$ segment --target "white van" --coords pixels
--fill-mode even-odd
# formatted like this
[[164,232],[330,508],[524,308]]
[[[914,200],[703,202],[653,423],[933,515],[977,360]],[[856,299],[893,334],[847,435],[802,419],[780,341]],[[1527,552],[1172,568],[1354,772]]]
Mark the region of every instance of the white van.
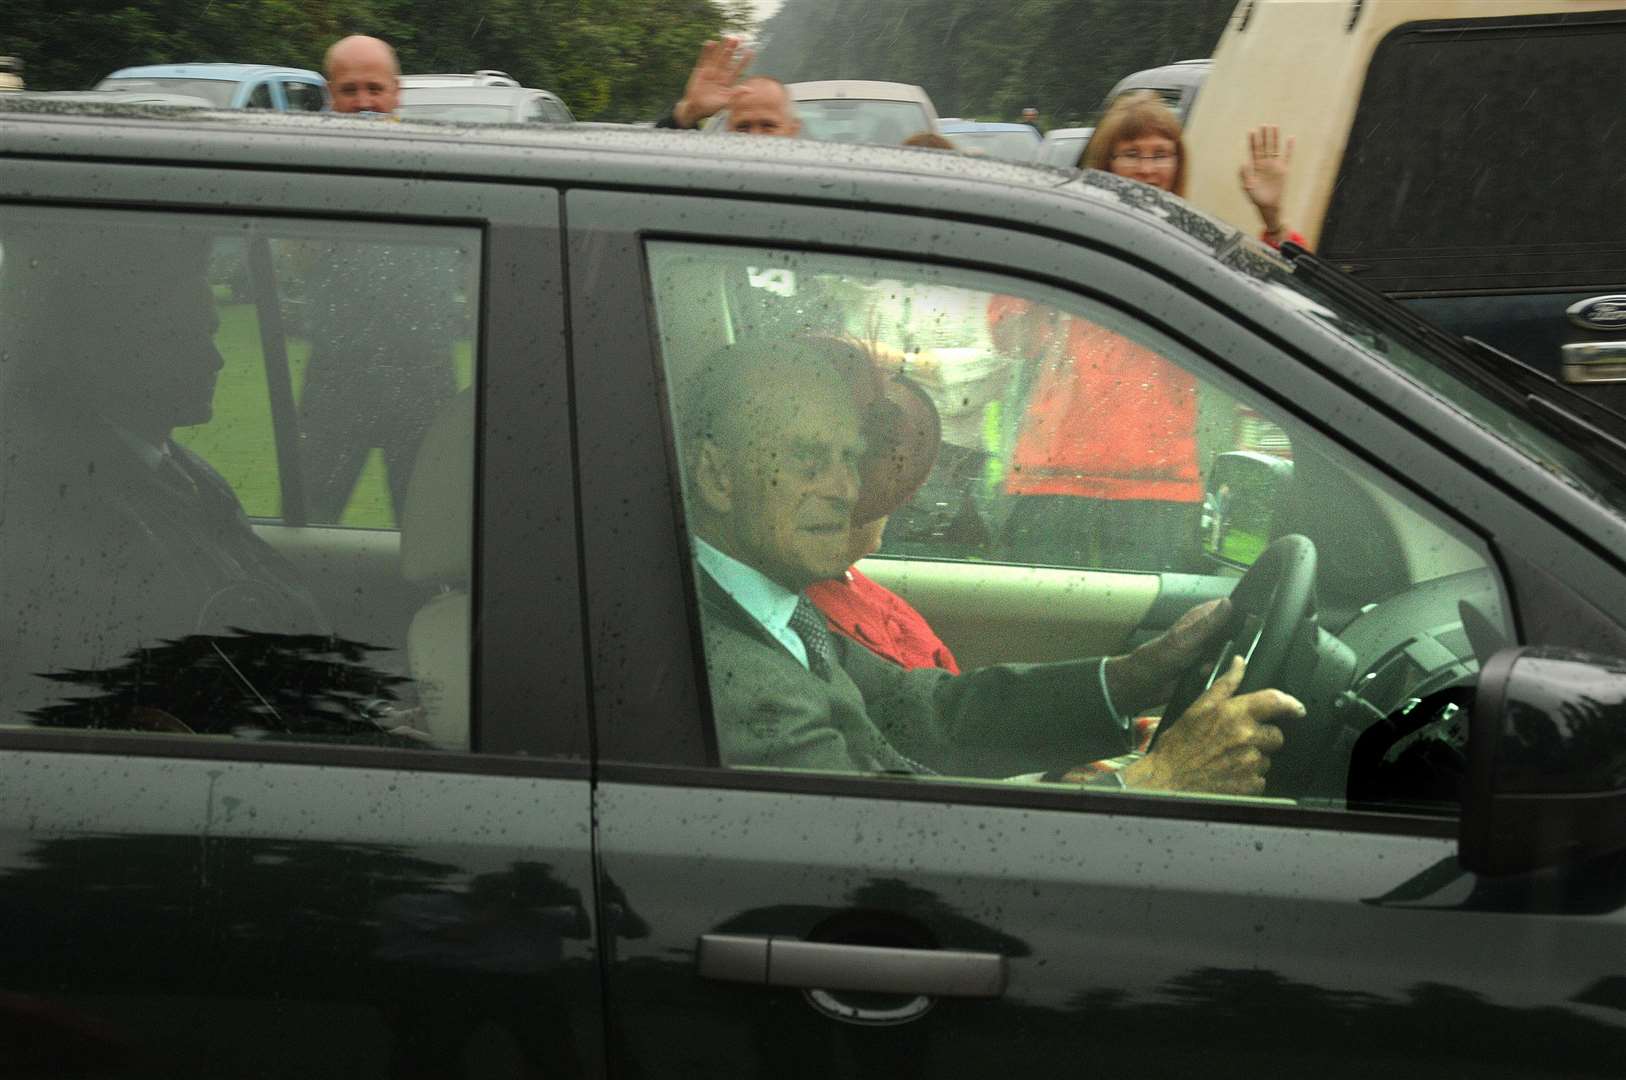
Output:
[[[1237,176],[1250,127],[1272,122],[1297,139],[1283,217],[1322,255],[1450,330],[1476,337],[1572,383],[1626,383],[1626,319],[1626,218],[1626,121],[1621,76],[1626,55],[1626,0],[1241,0],[1224,32],[1188,125],[1188,199],[1251,233],[1258,229],[1257,215],[1240,190]],[[1626,384],[1591,389],[1590,393],[1626,412]]]

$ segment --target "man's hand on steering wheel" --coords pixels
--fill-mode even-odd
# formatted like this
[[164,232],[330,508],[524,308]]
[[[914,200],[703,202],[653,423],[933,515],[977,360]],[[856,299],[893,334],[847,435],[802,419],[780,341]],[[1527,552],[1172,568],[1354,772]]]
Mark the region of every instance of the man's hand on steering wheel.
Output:
[[1263,792],[1271,754],[1282,747],[1285,739],[1277,722],[1306,715],[1304,707],[1296,698],[1279,690],[1267,689],[1236,695],[1246,667],[1241,658],[1234,656],[1228,669],[1205,690],[1147,755],[1123,770],[1121,776],[1127,787],[1172,791],[1196,791],[1257,796]]
[[1212,639],[1223,630],[1231,616],[1231,601],[1222,598],[1201,604],[1189,610],[1165,632],[1125,655],[1108,659],[1105,670],[1107,686],[1114,705],[1122,714],[1133,715],[1149,707],[1167,702],[1179,677],[1205,656]]

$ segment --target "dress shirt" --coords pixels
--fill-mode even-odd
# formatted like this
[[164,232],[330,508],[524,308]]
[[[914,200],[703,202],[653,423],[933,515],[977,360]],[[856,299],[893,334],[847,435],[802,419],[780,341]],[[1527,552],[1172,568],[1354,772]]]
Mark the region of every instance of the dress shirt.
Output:
[[790,652],[804,667],[808,666],[806,647],[800,636],[789,626],[801,595],[792,592],[755,569],[720,551],[698,536],[693,536],[696,560],[731,598]]

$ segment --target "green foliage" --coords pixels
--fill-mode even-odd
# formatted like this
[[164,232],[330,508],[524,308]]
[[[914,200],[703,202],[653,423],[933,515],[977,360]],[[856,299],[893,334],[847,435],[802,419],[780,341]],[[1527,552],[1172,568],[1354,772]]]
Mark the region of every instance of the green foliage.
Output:
[[246,0],[88,0],[64,5],[57,0],[5,0],[0,5],[0,52],[23,57],[31,89],[87,88],[118,67],[191,61],[235,61],[284,64],[320,70],[326,47],[346,33],[370,33],[393,43],[406,72],[504,70],[524,84],[550,89],[564,98],[579,118],[594,120],[653,119],[679,96],[701,42],[744,23],[736,0]]
[[788,81],[849,78],[879,79],[919,84],[930,94],[940,113],[989,120],[1016,120],[1024,106],[1038,107],[1045,126],[1061,126],[1092,119],[1110,87],[1122,77],[1142,68],[1209,55],[1237,0],[789,0],[765,25],[758,69]]

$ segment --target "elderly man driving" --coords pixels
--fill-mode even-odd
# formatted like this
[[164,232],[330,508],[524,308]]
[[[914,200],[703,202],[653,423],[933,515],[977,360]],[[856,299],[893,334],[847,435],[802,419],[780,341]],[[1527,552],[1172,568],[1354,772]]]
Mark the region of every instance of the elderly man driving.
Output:
[[[730,346],[705,360],[689,379],[680,405],[686,482],[718,742],[724,764],[868,773],[887,772],[1002,777],[1121,754],[1130,749],[1129,715],[1162,699],[1222,621],[1217,605],[1195,609],[1163,637],[1124,656],[1042,664],[1003,664],[956,675],[937,669],[904,670],[845,638],[833,638],[803,590],[818,581],[839,576],[849,565],[849,526],[867,488],[896,484],[920,425],[860,348],[825,338]],[[1152,751],[1114,778],[1127,787],[1245,793],[1262,792],[1270,753],[1283,744],[1277,720],[1304,714],[1299,701],[1275,689],[1236,695],[1243,668],[1239,660],[1194,703]]]

